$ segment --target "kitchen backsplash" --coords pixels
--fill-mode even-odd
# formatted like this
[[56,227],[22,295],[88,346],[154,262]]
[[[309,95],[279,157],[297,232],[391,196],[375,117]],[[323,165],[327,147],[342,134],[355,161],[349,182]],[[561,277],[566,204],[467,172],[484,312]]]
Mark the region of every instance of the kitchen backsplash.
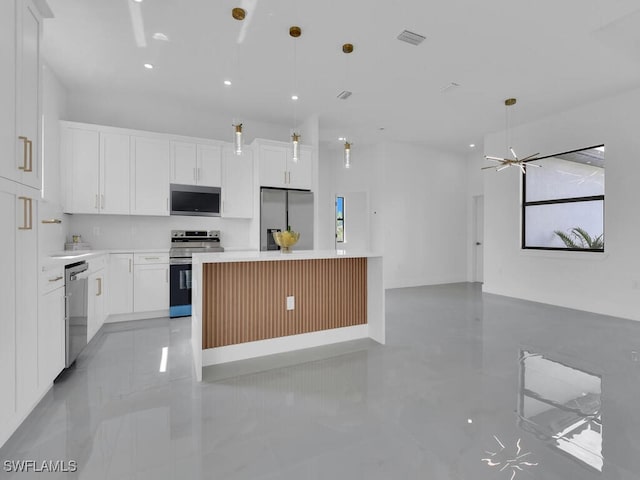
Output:
[[157,249],[170,247],[170,231],[174,229],[195,230],[220,230],[222,246],[231,248],[248,247],[251,220],[202,217],[173,216],[165,217],[111,215],[76,215],[65,215],[69,226],[69,235],[78,234],[82,236],[82,241],[90,243],[93,249],[142,249],[146,248]]

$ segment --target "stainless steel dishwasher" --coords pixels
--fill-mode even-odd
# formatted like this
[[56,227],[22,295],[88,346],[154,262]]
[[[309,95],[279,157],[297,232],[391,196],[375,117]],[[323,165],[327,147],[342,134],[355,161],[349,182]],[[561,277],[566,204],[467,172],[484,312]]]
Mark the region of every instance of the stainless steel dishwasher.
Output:
[[70,367],[75,361],[79,354],[87,344],[87,327],[88,279],[88,266],[87,262],[79,262],[65,266],[65,323],[66,347],[65,368]]

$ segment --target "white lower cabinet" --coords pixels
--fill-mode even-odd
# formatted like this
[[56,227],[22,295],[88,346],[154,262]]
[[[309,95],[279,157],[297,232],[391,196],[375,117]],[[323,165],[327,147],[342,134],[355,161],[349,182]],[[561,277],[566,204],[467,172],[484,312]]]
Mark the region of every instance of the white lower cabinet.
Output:
[[107,267],[107,257],[103,255],[88,260],[88,269],[87,273],[88,277],[87,294],[87,343],[91,340],[102,326],[106,318],[107,313],[106,309],[107,305],[106,300],[107,277],[106,279]]
[[65,298],[64,279],[62,284],[53,290],[41,296],[40,301],[40,312],[38,318],[38,378],[39,388],[44,391],[65,367]]
[[109,278],[108,301],[108,311],[109,315],[129,314],[133,312],[133,253],[122,253],[120,254],[111,254],[109,261]]
[[169,309],[169,272],[168,255],[154,255],[136,254],[134,261],[134,312],[139,312],[165,310]]
[[133,318],[145,318],[144,314],[148,312],[157,312],[169,309],[169,256],[167,252],[139,252],[135,253],[115,253],[110,255],[109,264],[109,281],[108,310],[109,315],[121,315],[120,320],[125,320]]
[[38,265],[37,212],[39,191],[0,178],[0,219],[5,229],[0,236],[0,307],[2,311],[0,315],[0,446],[5,442],[21,421],[33,407],[39,398],[38,373]]

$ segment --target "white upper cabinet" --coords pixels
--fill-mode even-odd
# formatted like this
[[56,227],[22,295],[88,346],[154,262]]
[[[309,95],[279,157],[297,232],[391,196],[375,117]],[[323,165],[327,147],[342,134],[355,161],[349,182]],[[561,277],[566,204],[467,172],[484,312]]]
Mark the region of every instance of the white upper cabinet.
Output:
[[312,151],[310,147],[306,146],[301,146],[300,148],[298,161],[294,162],[292,159],[292,154],[291,149],[289,149],[288,158],[288,188],[302,189],[309,190],[312,188]]
[[130,160],[129,135],[117,133],[106,133],[90,128],[83,128],[81,124],[63,122],[61,129],[61,153],[63,169],[63,179],[65,194],[64,211],[68,213],[93,213],[128,214],[130,201]]
[[236,155],[233,147],[230,145],[224,147],[223,151],[222,174],[222,209],[221,216],[229,218],[253,218],[253,199],[254,185],[253,172],[254,168],[253,161],[253,150],[245,147],[241,155]]
[[217,145],[207,145],[197,144],[197,165],[196,170],[197,184],[205,186],[221,186],[221,164],[222,148]]
[[3,153],[0,162],[0,176],[40,189],[41,185],[40,143],[41,77],[40,50],[41,17],[30,0],[5,0],[0,7],[0,51],[3,64],[0,75],[0,145]]
[[283,142],[279,142],[260,140],[256,140],[259,158],[260,186],[310,190],[312,185],[312,162],[311,148],[307,146],[300,146],[300,157],[295,163],[292,157],[292,148],[290,144]]
[[131,213],[138,215],[169,215],[170,153],[170,140],[132,136],[131,141]]
[[67,127],[64,123],[61,129],[61,160],[63,167],[63,181],[65,198],[63,210],[67,213],[99,213],[99,209],[100,139],[98,131]]
[[172,141],[171,144],[171,183],[192,185],[215,186],[221,186],[221,147],[217,145],[211,145]]
[[117,133],[100,133],[100,212],[107,214],[130,214],[130,139],[129,135]]

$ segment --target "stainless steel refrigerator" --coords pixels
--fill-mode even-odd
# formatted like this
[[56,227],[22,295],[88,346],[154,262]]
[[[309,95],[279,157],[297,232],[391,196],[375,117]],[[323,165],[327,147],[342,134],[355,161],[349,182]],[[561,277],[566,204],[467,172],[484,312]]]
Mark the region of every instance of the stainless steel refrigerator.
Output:
[[292,247],[293,250],[313,250],[313,220],[314,216],[313,205],[313,192],[262,187],[261,189],[260,250],[279,250],[278,246],[274,241],[271,232],[276,231],[285,231],[289,225],[292,230],[300,233],[300,238],[297,244]]

